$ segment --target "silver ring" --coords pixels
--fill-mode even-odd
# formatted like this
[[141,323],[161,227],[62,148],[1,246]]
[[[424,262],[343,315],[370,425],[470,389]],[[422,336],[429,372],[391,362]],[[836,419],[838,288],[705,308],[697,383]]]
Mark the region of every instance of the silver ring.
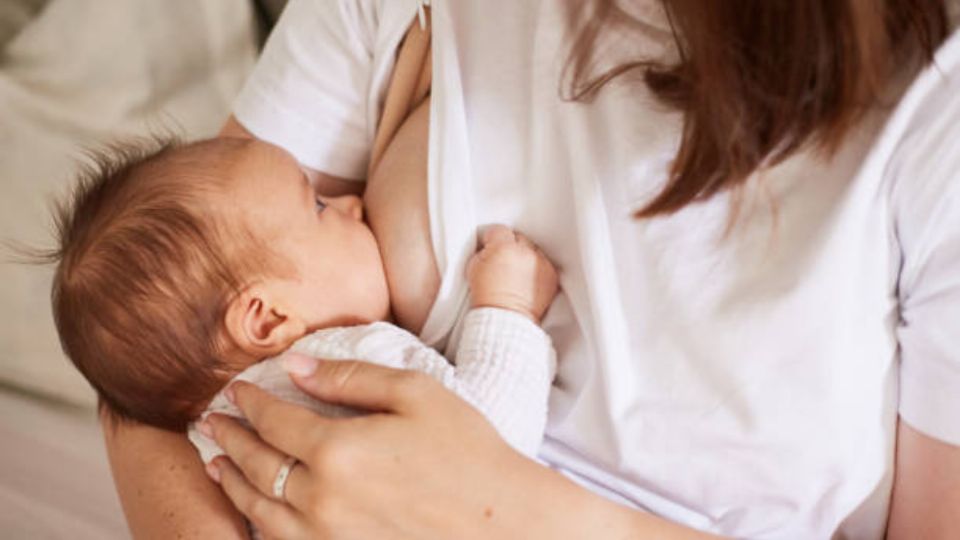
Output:
[[292,456],[288,456],[283,462],[278,471],[274,480],[272,488],[274,498],[281,501],[286,501],[285,496],[285,488],[291,472],[298,462],[298,459]]

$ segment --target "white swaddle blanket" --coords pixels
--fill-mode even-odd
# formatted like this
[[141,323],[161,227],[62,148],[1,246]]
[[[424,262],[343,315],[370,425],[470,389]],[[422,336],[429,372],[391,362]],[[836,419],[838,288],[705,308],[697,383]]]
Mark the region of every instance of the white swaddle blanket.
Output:
[[[367,325],[326,329],[315,332],[299,340],[288,350],[320,358],[334,360],[362,360],[394,368],[410,369],[429,374],[476,408],[489,420],[508,443],[527,456],[535,457],[544,433],[549,390],[556,371],[555,353],[548,335],[527,317],[511,311],[495,308],[477,308],[468,312],[463,321],[463,331],[457,347],[453,366],[445,357],[410,333],[389,323],[379,322]],[[285,400],[302,405],[325,416],[351,416],[362,413],[346,407],[321,402],[304,393],[294,385],[280,363],[281,355],[254,364],[233,379],[250,382]],[[224,452],[215,442],[204,436],[192,422],[187,434],[206,464]],[[220,391],[200,418],[214,412],[243,419],[241,413]]]

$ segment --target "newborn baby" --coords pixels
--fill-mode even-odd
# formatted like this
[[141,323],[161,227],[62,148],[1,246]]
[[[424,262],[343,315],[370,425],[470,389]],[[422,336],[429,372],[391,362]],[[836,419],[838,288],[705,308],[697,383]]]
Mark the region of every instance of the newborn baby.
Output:
[[[278,147],[251,139],[215,139],[188,144],[166,143],[157,148],[118,146],[98,156],[95,165],[85,170],[70,202],[59,209],[57,220],[60,244],[52,297],[56,323],[64,351],[99,394],[101,405],[116,416],[182,432],[208,409],[239,415],[219,393],[234,377],[249,380],[288,400],[299,402],[325,414],[343,414],[344,410],[315,402],[295,388],[279,364],[287,350],[330,359],[358,359],[429,373],[484,413],[509,443],[530,456],[538,448],[544,430],[547,396],[556,366],[551,343],[537,323],[557,292],[556,270],[528,240],[501,226],[489,229],[468,270],[472,309],[466,314],[454,365],[406,331],[386,322],[390,315],[389,294],[377,241],[363,219],[360,199],[353,196],[329,198],[316,195],[294,158]],[[191,437],[207,462],[220,452],[213,443],[191,428]]]

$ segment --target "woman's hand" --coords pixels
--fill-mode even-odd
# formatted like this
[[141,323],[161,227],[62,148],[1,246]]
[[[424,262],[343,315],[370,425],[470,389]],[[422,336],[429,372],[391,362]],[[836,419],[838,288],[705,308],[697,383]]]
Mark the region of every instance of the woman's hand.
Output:
[[[211,414],[206,428],[231,458],[218,457],[207,469],[242,513],[267,537],[289,539],[390,538],[524,538],[708,538],[709,536],[618,505],[589,492],[512,450],[478,412],[426,375],[359,362],[326,362],[291,354],[284,363],[299,388],[321,400],[376,411],[367,416],[331,419],[282,401],[249,384],[235,383],[227,391],[257,432],[248,431],[230,418]],[[291,471],[282,501],[271,496],[276,475],[288,455],[300,461]]]
[[[212,434],[231,459],[219,458],[208,469],[240,511],[270,538],[509,538],[512,534],[527,537],[520,528],[508,529],[524,495],[505,487],[518,470],[538,466],[511,450],[478,412],[426,375],[359,362],[320,362],[301,356],[292,356],[287,369],[308,374],[293,379],[306,392],[325,401],[377,411],[369,415],[345,419],[330,419],[282,401],[249,384],[235,383],[228,392],[258,433],[250,432],[229,418],[215,415],[208,419]],[[299,460],[286,483],[285,503],[270,496],[275,476],[287,454]]]

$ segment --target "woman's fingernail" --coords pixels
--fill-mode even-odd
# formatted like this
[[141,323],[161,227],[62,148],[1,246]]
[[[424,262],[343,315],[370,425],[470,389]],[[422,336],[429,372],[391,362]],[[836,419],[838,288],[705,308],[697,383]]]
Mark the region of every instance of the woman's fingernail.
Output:
[[205,419],[199,423],[198,428],[201,433],[208,438],[214,439],[214,434],[212,426],[208,420]]
[[211,479],[217,483],[220,483],[220,471],[218,467],[212,460],[211,462],[205,465],[206,472]]
[[282,363],[283,368],[289,373],[302,377],[310,376],[317,370],[318,362],[316,358],[300,354],[292,353],[284,356]]
[[229,402],[235,405],[236,403],[234,384],[230,384],[224,391],[224,395],[225,395]]

